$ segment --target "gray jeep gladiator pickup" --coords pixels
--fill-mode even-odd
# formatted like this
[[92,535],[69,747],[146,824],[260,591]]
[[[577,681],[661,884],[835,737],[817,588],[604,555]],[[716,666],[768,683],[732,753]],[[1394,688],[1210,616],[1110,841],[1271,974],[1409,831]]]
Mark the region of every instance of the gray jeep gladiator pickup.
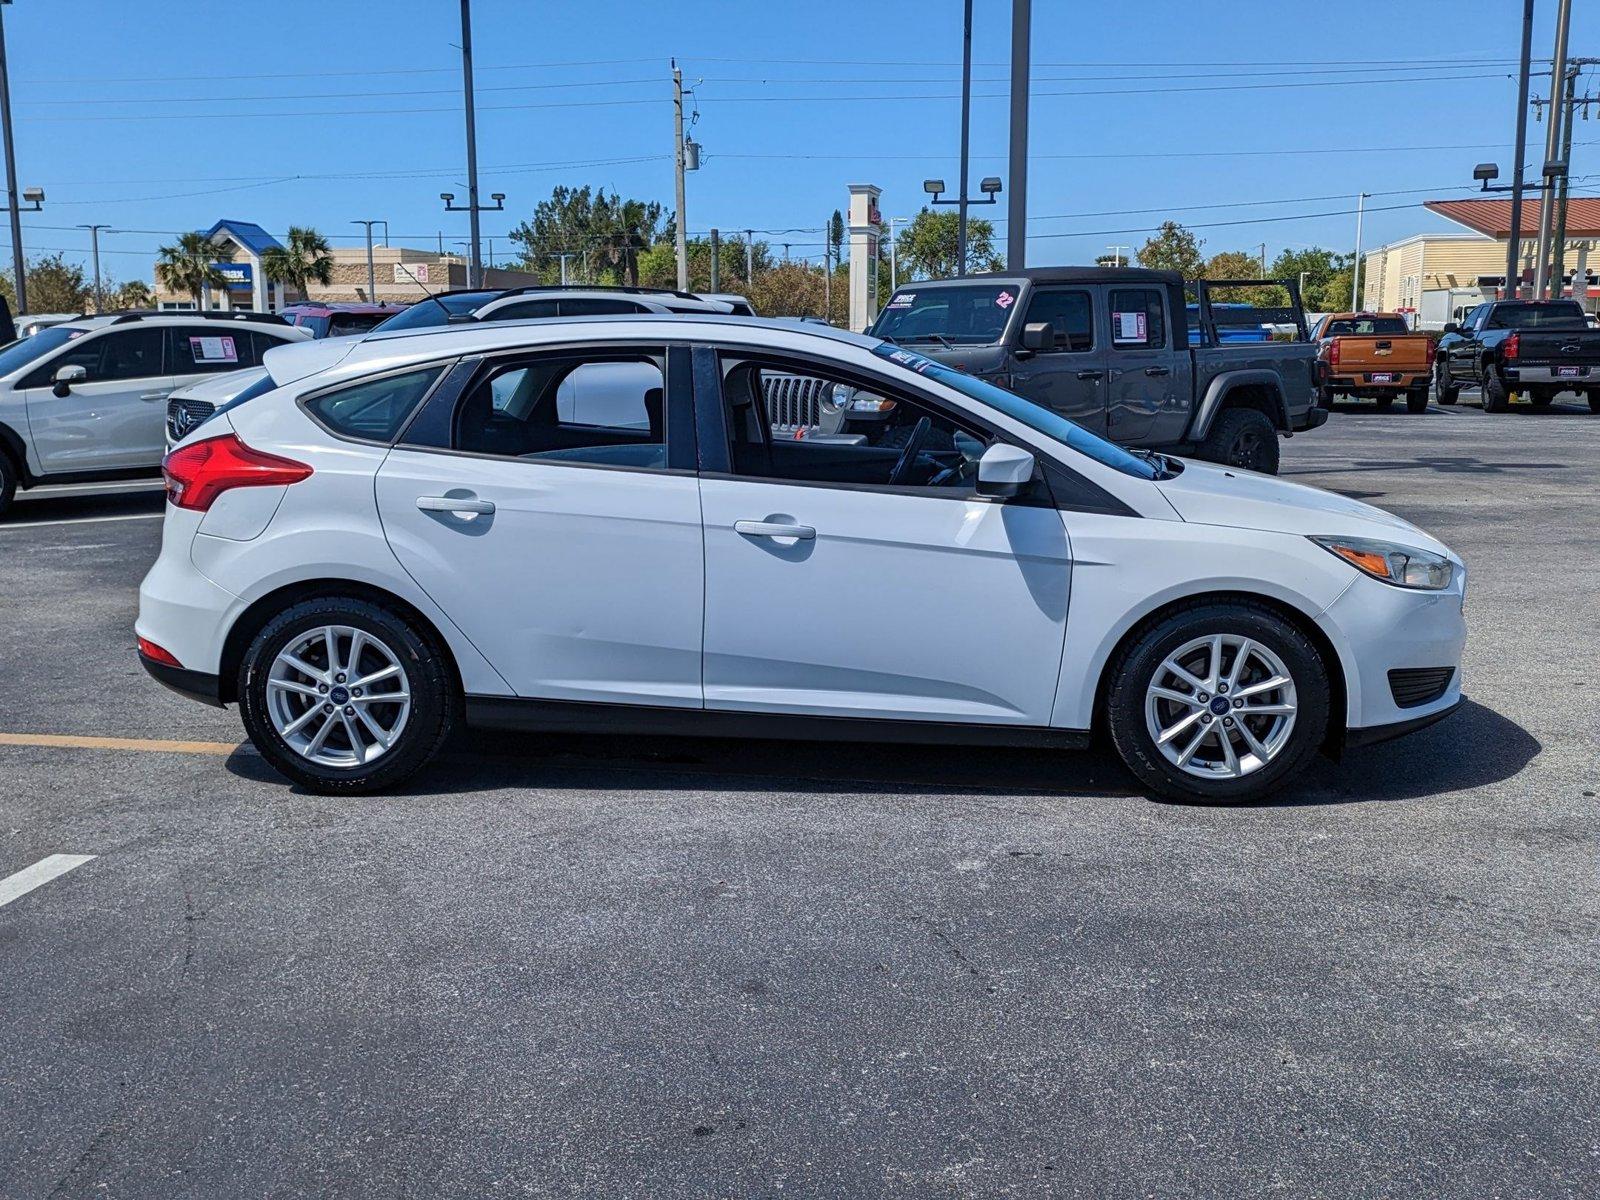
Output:
[[[1191,334],[1184,280],[1175,272],[1135,268],[1051,267],[903,284],[866,332],[990,380],[1123,445],[1167,451],[1267,473],[1278,471],[1278,438],[1323,425],[1328,413],[1317,406],[1318,346],[1309,342],[1296,281],[1205,281],[1194,285],[1196,330]],[[1289,305],[1267,308],[1212,302],[1213,292],[1269,283],[1281,290]],[[1296,341],[1255,340],[1268,325],[1295,329]]]

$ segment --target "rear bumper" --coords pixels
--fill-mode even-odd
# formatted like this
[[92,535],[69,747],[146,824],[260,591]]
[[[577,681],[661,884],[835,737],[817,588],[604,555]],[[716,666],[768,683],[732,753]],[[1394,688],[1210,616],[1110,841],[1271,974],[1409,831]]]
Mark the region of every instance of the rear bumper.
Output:
[[1329,411],[1314,404],[1309,410],[1300,416],[1298,423],[1294,425],[1294,431],[1299,432],[1317,428],[1325,424],[1329,416]]
[[1383,374],[1379,372],[1331,376],[1328,385],[1337,391],[1348,390],[1401,391],[1429,381],[1431,377],[1428,371],[1399,372],[1389,372],[1394,377],[1387,381],[1376,381],[1371,378],[1374,373]]
[[1561,368],[1555,365],[1545,366],[1520,366],[1504,368],[1504,376],[1507,383],[1538,384],[1556,384],[1575,389],[1582,389],[1590,387],[1600,387],[1600,369],[1592,367],[1578,368],[1588,373],[1577,376],[1562,376],[1558,373]]
[[185,697],[216,707],[225,707],[220,697],[220,679],[217,675],[174,667],[156,661],[140,652],[139,658],[146,671],[161,684]]

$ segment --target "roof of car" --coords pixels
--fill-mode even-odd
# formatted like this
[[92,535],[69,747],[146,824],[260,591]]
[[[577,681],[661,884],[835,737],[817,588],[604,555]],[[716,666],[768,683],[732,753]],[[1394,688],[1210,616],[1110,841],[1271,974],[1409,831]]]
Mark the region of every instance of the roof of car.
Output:
[[285,305],[281,312],[353,313],[368,314],[395,313],[409,307],[409,303],[339,302],[321,302],[303,301]]
[[[1180,286],[1184,281],[1181,272],[1137,267],[1053,266],[973,274],[954,279],[921,281],[921,285],[975,283],[983,284],[1031,282],[1049,284],[1064,283],[1151,283]],[[915,285],[903,284],[902,289]]]
[[82,317],[59,323],[51,328],[65,328],[89,333],[120,326],[140,324],[171,325],[193,325],[198,321],[215,324],[220,332],[229,326],[252,325],[269,327],[274,334],[295,340],[309,337],[308,333],[275,314],[232,312],[202,312],[191,310],[175,310],[163,312],[121,312]]

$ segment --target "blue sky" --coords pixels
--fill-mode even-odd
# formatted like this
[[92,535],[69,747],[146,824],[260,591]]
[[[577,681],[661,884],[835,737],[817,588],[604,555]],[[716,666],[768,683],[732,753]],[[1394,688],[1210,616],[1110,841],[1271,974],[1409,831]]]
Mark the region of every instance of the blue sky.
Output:
[[[1353,244],[1353,193],[1368,191],[1367,246],[1447,225],[1419,208],[1423,198],[1467,195],[1474,163],[1495,158],[1509,171],[1520,4],[1507,0],[1319,5],[1271,0],[1035,0],[1030,262],[1084,262],[1171,216],[1195,227],[1207,250]],[[353,218],[387,218],[394,243],[429,245],[466,237],[465,214],[443,214],[439,192],[465,193],[456,0],[212,0],[19,0],[5,10],[21,184],[48,190],[45,211],[25,217],[25,246],[87,259],[87,221],[114,225],[101,243],[108,276],[148,279],[154,247],[175,233],[234,216],[280,232],[291,222],[312,225],[346,245],[361,237]],[[504,256],[504,234],[558,183],[596,185],[672,202],[670,58],[676,54],[697,94],[704,169],[690,176],[689,228],[796,230],[765,237],[817,255],[822,221],[844,202],[848,182],[879,183],[886,216],[915,213],[925,176],[957,179],[961,0],[806,1],[770,0],[474,0],[482,190],[507,192],[508,211],[483,221]],[[1004,174],[1009,0],[975,0],[973,175]],[[1572,53],[1600,53],[1600,8],[1575,4]],[[1599,160],[1600,125],[1576,124],[1574,174]],[[1555,0],[1540,0],[1534,57],[1549,61]],[[1545,126],[1529,124],[1536,161]]]

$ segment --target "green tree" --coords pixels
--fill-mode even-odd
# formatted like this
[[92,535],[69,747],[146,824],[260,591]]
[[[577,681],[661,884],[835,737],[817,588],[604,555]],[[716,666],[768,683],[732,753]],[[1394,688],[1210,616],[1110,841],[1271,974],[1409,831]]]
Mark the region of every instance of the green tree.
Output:
[[119,285],[107,280],[102,283],[108,309],[148,309],[154,307],[154,296],[149,285],[141,280],[131,280]]
[[841,260],[845,231],[845,223],[842,213],[836,209],[831,216],[828,227],[828,243],[832,251],[833,261],[837,263]]
[[[642,252],[638,258],[638,280],[644,287],[676,288],[676,252],[673,242],[663,241]],[[736,237],[720,242],[718,291],[748,294],[752,283],[746,276],[746,252],[744,238]],[[689,291],[711,291],[710,265],[711,254],[709,238],[689,238],[686,243]],[[757,279],[772,266],[767,242],[754,241],[751,254]]]
[[[1256,279],[1262,276],[1260,259],[1246,250],[1221,251],[1206,261],[1200,276],[1209,280],[1240,279]],[[1217,299],[1222,302],[1241,303],[1259,306],[1274,306],[1287,303],[1288,298],[1281,289],[1274,287],[1230,288],[1226,295],[1218,294]]]
[[156,281],[170,292],[190,294],[197,307],[201,303],[205,289],[225,287],[226,279],[216,263],[231,261],[232,249],[225,244],[214,243],[198,232],[182,234],[176,243],[159,247],[155,271]]
[[1303,275],[1302,297],[1306,310],[1314,312],[1345,311],[1350,302],[1354,254],[1340,253],[1317,247],[1301,250],[1285,250],[1275,261],[1272,268],[1274,276],[1299,279]]
[[314,280],[327,287],[332,281],[333,260],[327,239],[310,227],[290,226],[287,235],[287,245],[266,250],[262,256],[262,270],[267,279],[305,294],[308,282]]
[[[670,225],[664,225],[665,210],[659,202],[623,198],[619,193],[584,188],[554,187],[550,198],[536,205],[532,219],[522,221],[509,236],[519,245],[524,268],[538,273],[542,279],[553,283],[560,278],[560,254],[587,256],[587,282],[639,285],[641,277],[641,257],[670,236]],[[569,263],[569,279],[574,277]]]
[[[942,279],[957,276],[959,219],[954,209],[939,211],[924,206],[900,233],[896,245],[901,280],[923,278]],[[969,273],[998,270],[1003,267],[1003,259],[994,248],[994,226],[987,220],[968,217],[967,269]]]
[[1156,235],[1148,240],[1138,251],[1136,256],[1140,265],[1148,268],[1174,270],[1179,272],[1186,281],[1200,276],[1205,261],[1201,251],[1202,241],[1182,225],[1169,220],[1161,225]]
[[824,275],[819,267],[801,262],[780,263],[758,274],[748,294],[759,313],[765,316],[782,316],[793,317],[822,315],[824,306]]
[[[30,313],[56,312],[79,313],[88,311],[91,305],[93,287],[86,279],[85,269],[80,265],[67,262],[62,254],[54,253],[37,258],[28,264],[26,279]],[[0,294],[4,295],[8,305],[15,311],[16,299],[13,277],[10,272],[0,272]]]

